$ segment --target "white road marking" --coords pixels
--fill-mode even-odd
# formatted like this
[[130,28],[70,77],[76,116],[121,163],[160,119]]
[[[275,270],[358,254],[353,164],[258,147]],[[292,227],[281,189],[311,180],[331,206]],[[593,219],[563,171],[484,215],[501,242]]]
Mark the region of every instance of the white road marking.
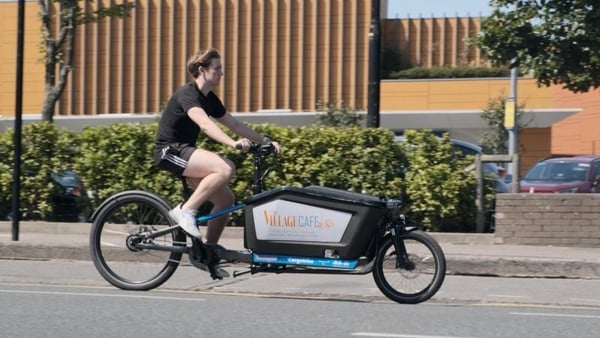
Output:
[[77,296],[107,297],[129,298],[152,299],[170,300],[185,301],[205,301],[205,299],[192,298],[172,297],[159,296],[145,295],[126,295],[110,294],[88,293],[63,292],[51,291],[37,291],[15,290],[0,289],[0,293],[10,293],[33,294],[54,295]]
[[504,295],[490,294],[489,297],[493,297],[510,298],[531,298],[530,296],[526,296],[512,295]]
[[575,298],[571,298],[570,300],[578,302],[591,303],[600,303],[600,299],[587,299]]
[[509,314],[514,315],[529,316],[552,317],[556,317],[577,318],[589,318],[600,319],[600,315],[584,315],[568,314],[546,313],[537,313],[517,312],[510,312]]
[[353,335],[351,336],[373,337],[396,338],[473,338],[471,337],[467,337],[445,336],[437,336],[425,335],[403,334],[384,333],[366,332],[356,332],[351,334]]

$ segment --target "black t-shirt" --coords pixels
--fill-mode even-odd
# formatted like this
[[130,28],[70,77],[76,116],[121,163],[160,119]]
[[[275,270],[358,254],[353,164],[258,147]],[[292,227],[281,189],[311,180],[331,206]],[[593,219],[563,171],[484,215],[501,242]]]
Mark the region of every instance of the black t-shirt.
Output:
[[195,145],[200,132],[200,128],[187,114],[190,109],[194,107],[200,107],[210,116],[216,118],[222,117],[226,113],[226,109],[218,97],[212,92],[205,96],[198,88],[195,82],[190,82],[180,88],[173,94],[164,110],[160,119],[156,140],[156,144],[181,143]]

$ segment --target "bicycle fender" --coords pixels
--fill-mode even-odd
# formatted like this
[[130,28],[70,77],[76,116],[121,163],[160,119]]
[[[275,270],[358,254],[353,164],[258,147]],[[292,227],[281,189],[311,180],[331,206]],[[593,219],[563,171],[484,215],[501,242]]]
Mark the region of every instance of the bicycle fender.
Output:
[[90,222],[94,222],[95,219],[102,209],[106,208],[106,207],[124,197],[139,196],[145,196],[153,199],[164,205],[169,211],[172,207],[169,202],[168,202],[163,198],[153,193],[147,191],[139,190],[129,190],[127,191],[123,191],[115,194],[107,198],[102,202],[98,208],[96,208],[90,218],[89,217]]

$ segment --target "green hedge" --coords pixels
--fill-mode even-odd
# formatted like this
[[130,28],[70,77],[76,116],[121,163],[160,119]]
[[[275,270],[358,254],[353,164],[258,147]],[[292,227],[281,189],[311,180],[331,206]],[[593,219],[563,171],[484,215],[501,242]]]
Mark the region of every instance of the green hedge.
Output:
[[451,141],[446,134],[442,139],[432,133],[411,131],[406,131],[404,135],[406,140],[403,144],[410,164],[410,169],[406,175],[406,193],[412,203],[411,210],[413,217],[420,220],[431,228],[440,231],[456,231],[467,232],[472,230],[475,226],[476,213],[475,200],[476,183],[473,177],[473,172],[468,172],[462,169],[473,163],[473,158],[462,159],[454,154]]
[[394,71],[387,73],[386,79],[421,79],[444,78],[477,78],[500,77],[506,77],[510,76],[510,70],[506,67],[497,67],[493,68],[483,67],[459,66],[455,67],[443,66],[437,66],[433,67],[416,67],[398,71]]
[[[50,179],[50,173],[54,171],[71,169],[78,156],[78,149],[76,145],[76,135],[66,130],[57,130],[53,124],[46,123],[30,124],[24,128],[22,133],[21,192],[21,203],[22,217],[26,219],[47,219],[52,211],[51,194],[55,188]],[[10,210],[11,202],[14,162],[14,130],[10,130],[0,134],[0,154],[4,154],[0,159],[0,218],[4,218]]]
[[117,124],[84,129],[79,136],[79,144],[80,156],[74,163],[75,170],[87,189],[93,190],[94,194],[92,202],[94,207],[98,206],[101,201],[114,194],[121,191],[135,189],[141,189],[159,194],[166,198],[172,199],[177,194],[181,195],[177,188],[179,183],[174,177],[166,172],[158,170],[153,164],[152,152],[154,139],[157,127],[156,123],[150,124]]
[[[441,153],[414,155],[393,141],[393,132],[377,128],[338,128],[318,126],[287,128],[266,124],[251,126],[258,131],[280,142],[285,148],[266,179],[267,189],[285,185],[295,186],[320,185],[377,195],[383,194],[389,197],[403,196],[413,205],[415,218],[426,223],[430,230],[443,230],[449,220],[462,224],[471,224],[472,212],[465,212],[465,205],[474,203],[465,191],[472,188],[473,177],[456,169],[463,163],[450,162],[446,165],[434,162],[448,149],[442,148]],[[157,122],[148,124],[119,124],[89,128],[78,134],[56,129],[54,125],[46,123],[26,125],[23,131],[23,178],[21,192],[22,200],[20,208],[23,219],[48,219],[53,207],[49,198],[53,188],[48,178],[49,172],[73,168],[89,191],[94,193],[88,213],[92,211],[106,198],[123,190],[140,189],[156,193],[176,205],[182,198],[181,183],[169,173],[159,170],[153,164],[152,151]],[[252,156],[221,145],[202,136],[198,146],[223,154],[237,164],[236,176],[231,186],[239,201],[251,195]],[[10,209],[13,157],[13,132],[0,133],[0,152],[9,155],[0,159],[0,217],[4,218]],[[433,147],[448,147],[437,139],[421,136],[416,142],[434,142]],[[422,162],[427,155],[435,158]],[[427,131],[416,135],[431,135]],[[234,217],[234,225],[241,219]],[[404,176],[411,179],[405,183]]]

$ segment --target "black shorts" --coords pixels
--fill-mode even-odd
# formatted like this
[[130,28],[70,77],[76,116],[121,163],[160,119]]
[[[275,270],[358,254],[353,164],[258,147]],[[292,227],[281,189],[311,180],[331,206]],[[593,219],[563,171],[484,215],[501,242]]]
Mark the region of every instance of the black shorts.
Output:
[[187,165],[189,160],[196,148],[188,144],[176,143],[169,144],[156,144],[154,150],[154,156],[155,164],[161,169],[169,171],[179,177],[181,177]]

